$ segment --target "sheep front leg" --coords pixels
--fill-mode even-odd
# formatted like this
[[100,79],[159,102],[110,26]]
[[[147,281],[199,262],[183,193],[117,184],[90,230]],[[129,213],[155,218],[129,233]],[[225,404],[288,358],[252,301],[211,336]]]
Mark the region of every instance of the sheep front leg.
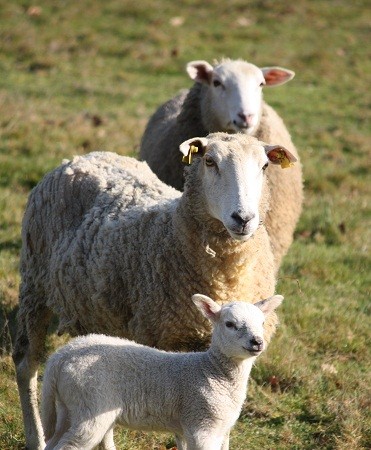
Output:
[[113,427],[106,432],[106,433],[99,447],[100,450],[116,450],[113,437]]
[[221,450],[224,443],[224,436],[217,436],[213,435],[212,430],[208,430],[206,431],[198,432],[193,436],[188,436],[186,439],[187,445],[186,449],[199,450]]
[[227,430],[229,431],[225,434],[223,442],[221,449],[222,450],[229,450],[229,442],[230,430]]
[[177,450],[187,450],[187,444],[183,437],[179,435],[175,435]]
[[38,406],[37,390],[38,388],[37,375],[38,373],[35,367],[30,366],[29,362],[25,359],[16,368],[17,381],[23,416],[25,434],[26,438],[26,449],[31,450],[43,450],[45,446],[44,439],[43,430],[39,413]]
[[[38,367],[44,354],[46,334],[51,315],[50,311],[41,304],[28,311],[24,305],[28,304],[27,299],[23,298],[18,315],[18,324],[17,337],[14,349],[13,358],[16,370],[16,375],[23,417],[26,440],[26,448],[29,450],[41,450],[45,448],[44,435],[39,412],[38,403],[38,383],[37,379],[38,371]],[[29,303],[32,304],[32,298]]]

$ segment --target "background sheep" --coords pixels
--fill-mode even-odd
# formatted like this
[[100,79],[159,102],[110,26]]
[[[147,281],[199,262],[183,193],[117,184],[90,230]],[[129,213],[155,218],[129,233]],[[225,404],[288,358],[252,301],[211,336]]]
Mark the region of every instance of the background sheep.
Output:
[[[249,302],[272,295],[275,287],[274,264],[269,238],[262,223],[269,206],[269,192],[265,180],[264,170],[269,162],[278,163],[279,155],[294,159],[288,151],[279,146],[268,146],[247,135],[232,135],[217,133],[204,138],[196,138],[183,144],[182,152],[198,148],[188,169],[184,195],[164,184],[151,172],[146,163],[104,152],[93,153],[63,164],[44,178],[31,193],[23,220],[22,239],[20,300],[17,337],[13,357],[15,361],[28,445],[32,449],[41,448],[41,425],[38,418],[37,401],[37,368],[43,352],[47,328],[53,312],[59,317],[59,333],[67,332],[74,335],[92,332],[121,336],[164,349],[194,349],[209,342],[210,328],[206,321],[201,319],[190,299],[194,292],[201,292],[223,302],[232,297]],[[275,328],[276,318],[273,313],[265,323],[265,340],[269,340]]]
[[[298,155],[290,136],[282,120],[273,109],[262,100],[262,86],[279,86],[294,78],[294,72],[280,67],[271,67],[259,68],[252,64],[239,60],[226,59],[214,67],[205,61],[192,61],[187,66],[187,71],[191,79],[196,82],[190,90],[186,90],[163,105],[156,111],[149,121],[142,138],[139,157],[145,160],[162,181],[178,189],[182,188],[184,180],[183,175],[183,166],[178,154],[178,147],[183,141],[196,136],[205,136],[209,133],[220,131],[231,133],[241,132],[252,135],[265,142],[283,144],[298,160]],[[292,242],[294,230],[301,211],[303,196],[301,165],[299,163],[286,174],[278,167],[272,167],[267,174],[271,191],[271,206],[266,219],[267,232],[271,238],[277,268]]]
[[47,445],[46,450],[62,448],[90,450],[103,441],[103,449],[114,450],[113,427],[116,422],[133,429],[167,431],[175,433],[178,450],[229,450],[229,431],[238,418],[246,395],[248,378],[255,359],[263,350],[263,324],[265,317],[281,304],[283,296],[274,296],[253,305],[239,302],[229,304],[222,307],[208,297],[198,294],[193,296],[193,301],[206,319],[210,320],[213,325],[211,347],[204,353],[168,353],[138,344],[132,341],[101,335],[90,335],[73,340],[49,358],[43,380],[42,419]]

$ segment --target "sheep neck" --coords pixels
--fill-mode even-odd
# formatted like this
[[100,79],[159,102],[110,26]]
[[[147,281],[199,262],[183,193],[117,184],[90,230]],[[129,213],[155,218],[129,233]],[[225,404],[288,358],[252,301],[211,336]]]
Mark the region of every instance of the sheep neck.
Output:
[[224,383],[242,386],[246,386],[254,362],[257,357],[251,357],[244,359],[231,358],[227,356],[212,342],[208,351],[206,352],[210,367],[210,371],[214,377],[220,379]]
[[195,83],[191,89],[188,92],[186,96],[180,113],[177,119],[178,124],[181,126],[180,130],[192,130],[192,134],[190,137],[189,132],[185,133],[182,133],[181,138],[183,140],[188,139],[195,136],[206,136],[209,132],[207,125],[202,118],[201,101],[201,95],[202,85],[199,83]]

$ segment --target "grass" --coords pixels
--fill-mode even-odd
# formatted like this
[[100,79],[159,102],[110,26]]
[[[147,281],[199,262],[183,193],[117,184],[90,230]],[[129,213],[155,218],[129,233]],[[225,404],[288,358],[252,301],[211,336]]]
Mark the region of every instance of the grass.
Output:
[[[98,148],[135,156],[146,121],[159,104],[190,84],[184,71],[185,62],[196,59],[243,58],[261,66],[280,65],[295,70],[297,76],[288,86],[265,90],[265,98],[283,117],[300,152],[304,167],[306,195],[304,211],[297,229],[295,241],[281,268],[277,289],[286,299],[280,312],[281,326],[271,344],[254,369],[246,403],[231,438],[231,449],[348,449],[371,448],[370,393],[370,258],[369,151],[370,95],[366,78],[371,69],[368,49],[370,14],[367,0],[299,0],[292,2],[265,0],[244,1],[146,0],[139,2],[124,0],[87,1],[57,0],[22,1],[0,0],[0,368],[0,449],[23,449],[24,438],[13,364],[9,355],[14,334],[19,280],[20,227],[24,207],[30,190],[44,174],[66,158]],[[132,432],[117,428],[116,435],[118,449],[170,449],[175,443],[168,434]],[[50,335],[50,351],[62,342]]]

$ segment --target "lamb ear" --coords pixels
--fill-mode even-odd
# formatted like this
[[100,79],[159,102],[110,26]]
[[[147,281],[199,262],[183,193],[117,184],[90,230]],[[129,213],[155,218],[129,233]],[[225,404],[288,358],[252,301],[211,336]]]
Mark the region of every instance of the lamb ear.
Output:
[[199,156],[203,156],[205,152],[208,142],[207,138],[201,137],[195,137],[197,138],[192,138],[183,142],[179,147],[179,149],[183,155],[182,162],[187,164],[191,164],[193,155],[198,154]]
[[210,298],[204,295],[200,294],[196,294],[192,296],[192,300],[197,307],[203,315],[207,319],[214,323],[218,320],[220,316],[221,306],[219,305]]
[[186,70],[191,79],[199,83],[210,84],[212,74],[213,70],[213,66],[207,62],[202,60],[198,60],[196,61],[192,61],[187,64]]
[[270,162],[274,164],[280,164],[281,168],[285,168],[293,166],[293,163],[297,161],[296,157],[284,147],[279,145],[265,145],[264,147],[267,156]]
[[253,304],[258,307],[265,315],[267,315],[275,310],[282,302],[284,298],[282,295],[275,295],[255,303]]
[[296,72],[280,67],[263,67],[265,68],[260,68],[263,73],[264,79],[265,77],[266,86],[276,86],[281,85],[289,81],[294,78]]

